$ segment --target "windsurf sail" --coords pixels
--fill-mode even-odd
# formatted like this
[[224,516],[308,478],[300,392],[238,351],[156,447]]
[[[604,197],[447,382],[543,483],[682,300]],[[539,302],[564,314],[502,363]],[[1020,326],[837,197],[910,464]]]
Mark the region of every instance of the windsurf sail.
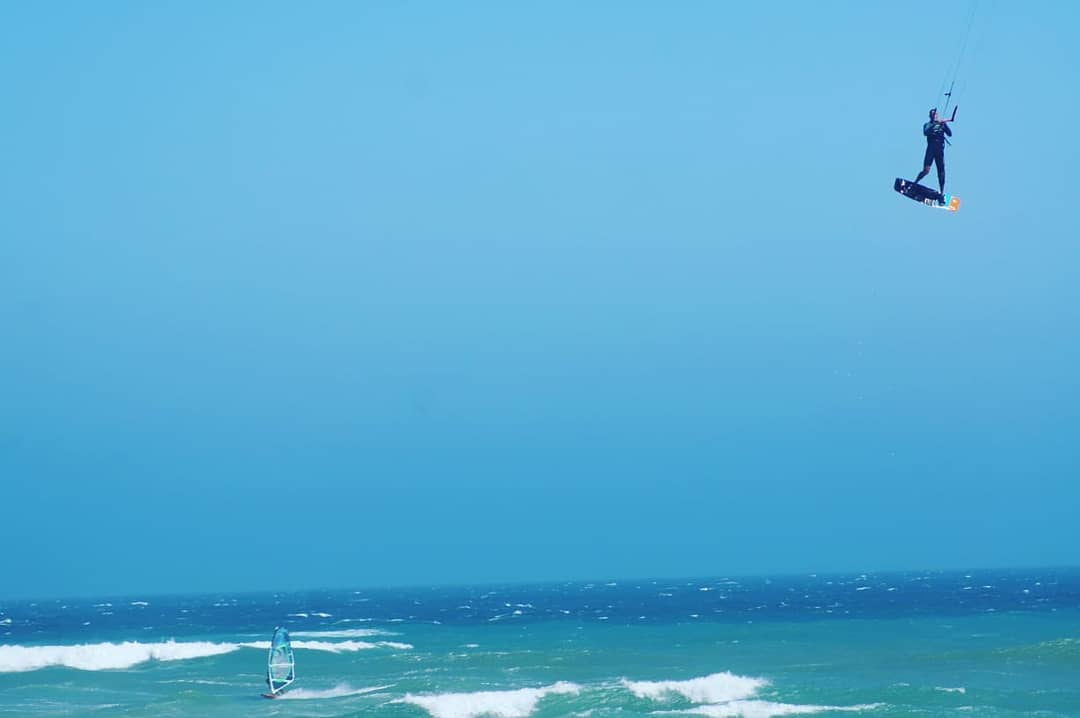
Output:
[[267,682],[269,689],[268,697],[276,697],[295,680],[295,662],[290,640],[287,630],[282,627],[277,627],[274,632],[269,651],[267,667]]

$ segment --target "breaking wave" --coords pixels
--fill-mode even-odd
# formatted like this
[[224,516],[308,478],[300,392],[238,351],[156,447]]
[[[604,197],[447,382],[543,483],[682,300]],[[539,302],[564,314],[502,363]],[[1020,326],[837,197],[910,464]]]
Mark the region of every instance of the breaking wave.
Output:
[[668,714],[700,715],[712,718],[772,718],[777,716],[804,715],[832,711],[856,712],[876,708],[879,704],[856,705],[847,707],[791,704],[755,699],[759,690],[769,685],[766,679],[736,675],[729,672],[723,672],[693,679],[678,681],[635,681],[623,680],[622,684],[637,697],[654,701],[665,701],[680,697],[700,705],[689,708],[661,711]]
[[[52,667],[64,667],[88,671],[125,669],[152,661],[182,661],[222,655],[244,648],[269,650],[270,641],[259,641],[247,643],[183,642],[170,641],[151,643],[135,642],[34,646],[0,645],[0,673],[26,672]],[[409,644],[390,642],[371,642],[347,640],[339,642],[317,641],[292,641],[293,648],[299,650],[313,650],[334,653],[346,653],[375,649],[410,650],[414,647]]]
[[179,643],[172,640],[158,643],[123,642],[58,646],[30,646],[10,645],[0,646],[0,673],[25,672],[51,667],[65,667],[87,671],[124,669],[150,661],[174,661],[195,659],[226,654],[238,649],[240,645],[228,643],[196,642]]
[[702,677],[680,681],[634,681],[624,680],[622,684],[637,697],[655,700],[663,700],[670,694],[678,694],[695,703],[722,703],[735,701],[752,697],[769,682],[763,679],[736,675],[729,672],[723,672]]
[[546,687],[501,691],[487,691],[468,693],[451,693],[428,695],[407,694],[400,702],[412,704],[424,709],[434,718],[477,718],[481,716],[497,716],[501,718],[526,718],[533,713],[538,703],[547,696],[557,694],[578,694],[581,689],[578,685],[567,682],[560,682]]

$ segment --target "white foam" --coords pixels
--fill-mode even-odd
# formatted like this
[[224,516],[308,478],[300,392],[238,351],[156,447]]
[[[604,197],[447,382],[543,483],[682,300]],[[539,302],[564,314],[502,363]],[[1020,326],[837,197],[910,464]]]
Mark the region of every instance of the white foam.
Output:
[[[355,641],[351,640],[338,642],[314,641],[291,641],[291,645],[294,650],[314,650],[335,653],[354,652],[379,648],[392,648],[402,650],[411,650],[413,646],[409,644],[390,642],[379,642],[375,643],[363,641]],[[268,650],[270,646],[270,641],[255,641],[241,644],[243,647]]]
[[342,629],[344,630],[326,631],[297,631],[291,632],[291,637],[316,638],[359,638],[390,635],[400,635],[395,633],[376,629]]
[[0,625],[8,626],[12,625],[12,620],[9,616],[9,618],[0,619]]
[[468,693],[453,693],[430,695],[420,695],[408,694],[399,701],[416,705],[426,710],[434,718],[477,718],[481,716],[496,716],[500,718],[526,718],[534,712],[539,701],[548,695],[557,694],[578,694],[581,686],[563,681],[541,688],[527,688],[505,691],[487,691]]
[[329,699],[361,695],[387,689],[390,685],[356,688],[344,683],[338,685],[331,689],[323,690],[317,690],[302,688],[290,690],[279,695],[278,700],[312,700]]
[[237,684],[235,683],[202,679],[174,679],[176,680],[160,681],[160,683],[171,684],[171,683],[186,684],[208,685],[219,686],[233,686]]
[[173,641],[158,643],[146,643],[134,642],[89,644],[62,646],[30,646],[10,645],[0,646],[0,673],[31,671],[54,666],[61,666],[89,671],[123,669],[152,660],[163,661],[186,660],[226,654],[239,649],[238,644],[201,642],[178,643]]
[[711,718],[772,718],[776,716],[803,715],[824,712],[857,712],[877,708],[882,704],[869,704],[846,707],[788,704],[751,700],[739,700],[716,705],[702,706],[684,711],[682,713],[707,716]]
[[658,701],[664,700],[672,693],[681,695],[693,702],[715,704],[741,700],[752,697],[758,690],[769,683],[763,679],[736,675],[729,672],[724,672],[682,681],[631,681],[624,679],[621,683],[637,697]]
[[955,693],[966,694],[966,688],[962,687],[935,687],[935,690],[943,692],[951,693]]

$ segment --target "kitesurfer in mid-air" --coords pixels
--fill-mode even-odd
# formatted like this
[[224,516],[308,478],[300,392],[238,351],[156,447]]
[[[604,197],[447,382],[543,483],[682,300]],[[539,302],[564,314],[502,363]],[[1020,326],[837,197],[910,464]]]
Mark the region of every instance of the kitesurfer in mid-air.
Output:
[[923,133],[926,137],[927,145],[924,157],[923,168],[915,180],[916,184],[929,173],[932,163],[936,163],[940,193],[944,196],[945,177],[944,156],[944,149],[946,141],[946,136],[952,136],[952,132],[948,125],[951,120],[947,119],[939,119],[937,108],[929,110],[929,121],[923,124]]

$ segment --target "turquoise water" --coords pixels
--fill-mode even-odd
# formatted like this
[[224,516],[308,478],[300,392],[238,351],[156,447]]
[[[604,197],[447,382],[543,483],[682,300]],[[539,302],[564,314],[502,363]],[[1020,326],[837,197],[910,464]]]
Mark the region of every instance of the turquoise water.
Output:
[[[1022,572],[620,582],[593,584],[130,598],[0,603],[0,716],[394,716],[422,718],[690,715],[759,717],[793,715],[848,716],[1080,716],[1080,571]],[[289,627],[296,653],[298,680],[281,700],[262,699],[266,647],[275,622]]]

